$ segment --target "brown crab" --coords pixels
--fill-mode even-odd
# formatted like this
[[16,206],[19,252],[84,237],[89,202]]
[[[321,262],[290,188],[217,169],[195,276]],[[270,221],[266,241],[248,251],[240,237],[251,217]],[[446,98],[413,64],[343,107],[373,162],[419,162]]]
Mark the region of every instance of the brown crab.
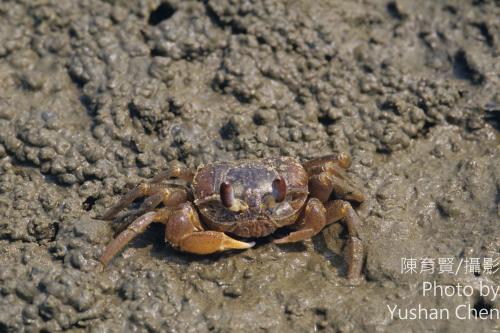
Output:
[[[348,178],[345,171],[352,162],[347,154],[339,153],[312,160],[303,164],[290,157],[280,157],[229,162],[219,162],[202,165],[194,172],[178,164],[172,165],[170,169],[156,176],[150,182],[139,184],[103,215],[102,219],[113,219],[124,208],[140,197],[147,197],[138,210],[141,214],[106,247],[100,259],[104,266],[129,242],[153,222],[160,222],[166,225],[165,239],[175,248],[187,252],[203,255],[233,249],[248,249],[255,243],[236,240],[226,234],[247,238],[263,237],[272,234],[276,229],[287,226],[296,230],[284,237],[273,241],[278,244],[303,241],[317,234],[327,225],[341,220],[346,224],[349,237],[347,243],[348,279],[359,278],[362,269],[363,251],[359,230],[360,226],[359,218],[348,201],[361,202],[365,200],[365,196]],[[179,179],[185,184],[175,183],[171,179]]]

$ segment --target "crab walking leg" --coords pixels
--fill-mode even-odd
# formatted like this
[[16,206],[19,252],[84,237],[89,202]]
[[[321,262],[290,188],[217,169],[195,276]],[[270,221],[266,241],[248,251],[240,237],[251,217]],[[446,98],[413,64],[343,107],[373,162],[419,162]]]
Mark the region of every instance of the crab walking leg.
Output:
[[156,175],[151,181],[151,183],[158,183],[164,180],[175,178],[178,178],[188,182],[192,181],[194,176],[194,172],[190,169],[177,162],[172,162],[169,169]]
[[342,199],[355,201],[356,202],[363,202],[366,198],[363,192],[344,174],[343,169],[341,173],[335,168],[330,168],[320,173],[320,174],[311,176],[309,180],[309,188],[311,196],[317,198],[322,202],[327,202],[329,199],[332,192],[334,192],[336,196]]
[[[137,199],[146,196],[150,196],[144,202],[140,209],[148,210],[148,206],[156,207],[162,200],[164,204],[172,206],[187,200],[187,194],[185,189],[175,189],[169,188],[169,185],[160,184],[142,183],[128,193],[123,197],[113,206],[106,211],[101,218],[104,220],[110,220],[116,217],[118,213]],[[154,206],[154,203],[160,199],[161,196],[161,200]]]
[[349,238],[347,242],[346,260],[348,263],[348,269],[347,276],[349,280],[357,280],[361,274],[364,256],[363,247],[360,235],[360,223],[359,218],[349,202],[341,200],[337,200],[324,204],[315,198],[311,198],[307,204],[303,218],[299,223],[293,226],[299,229],[280,239],[274,240],[274,243],[280,244],[301,241],[310,238],[318,233],[327,225],[343,220],[347,227]]
[[123,214],[119,217],[120,224],[116,232],[120,232],[125,229],[133,220],[139,216],[156,209],[159,204],[163,202],[163,206],[172,208],[177,206],[182,203],[187,201],[187,191],[184,189],[174,189],[166,195],[164,192],[159,192],[145,199],[144,201],[138,209],[129,210]]
[[122,209],[129,205],[134,201],[139,198],[144,196],[148,194],[149,188],[149,184],[140,184],[120,199],[120,201],[110,208],[100,217],[104,220],[110,220],[114,218]]
[[155,208],[162,202],[166,207],[175,207],[182,203],[187,202],[187,191],[184,189],[177,189],[161,188],[154,194],[153,194],[144,200],[144,201],[138,209],[140,211],[144,213],[151,210]]
[[150,211],[157,207],[159,204],[163,202],[165,194],[161,192],[158,192],[145,199],[143,203],[141,205],[138,210],[145,213]]
[[175,178],[179,178],[187,181],[191,181],[194,175],[192,170],[183,166],[179,163],[173,162],[169,168],[169,169],[157,175],[148,183],[142,183],[122,197],[119,202],[105,212],[102,217],[103,220],[111,220],[123,209],[129,205],[138,198],[146,196],[150,196],[160,191],[168,191],[168,184],[159,184],[164,180]]
[[171,210],[170,208],[164,208],[154,212],[149,212],[140,216],[135,220],[124,230],[115,238],[108,244],[100,258],[100,262],[101,262],[103,266],[106,266],[113,257],[124,248],[126,244],[127,244],[138,235],[144,232],[149,225],[153,222],[158,221],[167,220],[170,214]]
[[341,200],[335,200],[325,204],[327,223],[330,224],[340,220],[342,220],[346,225],[349,237],[347,243],[346,256],[346,260],[348,263],[348,269],[347,276],[349,280],[355,280],[360,277],[364,258],[364,251],[360,231],[361,227],[361,223],[357,214],[349,202]]
[[145,199],[144,201],[138,209],[130,210],[123,214],[119,217],[120,223],[118,229],[115,229],[116,232],[121,232],[126,229],[129,224],[139,216],[152,211],[163,201],[163,193],[157,193]]
[[340,166],[342,169],[346,169],[350,167],[352,161],[350,156],[348,154],[341,152],[343,153],[337,153],[318,158],[303,163],[304,168],[305,168],[309,175],[319,174],[324,171],[324,166],[327,164],[332,164]]
[[307,203],[304,214],[304,216],[297,225],[296,223],[293,227],[297,228],[298,230],[290,233],[290,234],[282,238],[274,240],[273,242],[279,244],[294,242],[300,241],[308,239],[317,234],[323,229],[327,222],[326,217],[326,210],[322,203],[316,198],[311,198]]
[[255,243],[247,243],[236,240],[226,235],[222,232],[214,231],[205,231],[201,224],[197,213],[191,203],[185,203],[173,212],[169,219],[166,229],[166,240],[174,247],[182,251],[203,255],[233,249],[246,249],[252,247]]

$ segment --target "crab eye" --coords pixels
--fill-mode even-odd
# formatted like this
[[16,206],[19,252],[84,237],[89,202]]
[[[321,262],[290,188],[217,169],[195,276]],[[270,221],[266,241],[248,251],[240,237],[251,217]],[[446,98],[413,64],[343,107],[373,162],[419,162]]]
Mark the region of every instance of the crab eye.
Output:
[[272,186],[272,194],[276,202],[280,202],[284,200],[286,196],[286,183],[284,179],[280,176],[273,181]]
[[223,205],[227,208],[234,206],[235,202],[234,194],[232,185],[229,182],[225,181],[221,183],[219,192],[220,194],[220,198]]

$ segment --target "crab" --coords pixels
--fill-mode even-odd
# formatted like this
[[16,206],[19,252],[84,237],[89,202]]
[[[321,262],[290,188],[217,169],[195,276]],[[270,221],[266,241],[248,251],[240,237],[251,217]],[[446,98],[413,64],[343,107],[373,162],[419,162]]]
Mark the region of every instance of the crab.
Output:
[[351,164],[351,157],[343,152],[309,160],[302,164],[293,157],[275,157],[261,159],[217,162],[199,166],[195,172],[179,163],[173,163],[169,169],[157,175],[148,182],[141,183],[121,198],[118,203],[105,212],[101,219],[112,220],[125,208],[141,197],[146,197],[138,209],[134,211],[134,220],[110,242],[103,252],[100,261],[104,266],[135,237],[143,232],[153,221],[166,224],[165,239],[174,249],[200,255],[205,255],[228,250],[251,248],[255,243],[249,240],[270,235],[280,228],[289,226],[293,231],[281,238],[274,239],[273,243],[280,244],[304,241],[320,233],[325,226],[340,221],[346,224],[348,235],[346,250],[347,276],[349,280],[357,280],[360,276],[363,264],[363,247],[360,234],[360,220],[350,202],[359,203],[365,201],[365,194],[347,177],[346,170]]

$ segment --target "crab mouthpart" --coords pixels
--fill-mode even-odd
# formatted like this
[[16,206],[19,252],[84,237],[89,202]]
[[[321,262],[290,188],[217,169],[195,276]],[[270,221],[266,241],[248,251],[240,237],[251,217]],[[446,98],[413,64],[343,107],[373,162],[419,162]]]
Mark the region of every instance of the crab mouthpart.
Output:
[[290,204],[289,202],[284,202],[277,204],[275,208],[273,210],[273,216],[280,217],[288,216],[289,215],[293,213],[293,208]]

